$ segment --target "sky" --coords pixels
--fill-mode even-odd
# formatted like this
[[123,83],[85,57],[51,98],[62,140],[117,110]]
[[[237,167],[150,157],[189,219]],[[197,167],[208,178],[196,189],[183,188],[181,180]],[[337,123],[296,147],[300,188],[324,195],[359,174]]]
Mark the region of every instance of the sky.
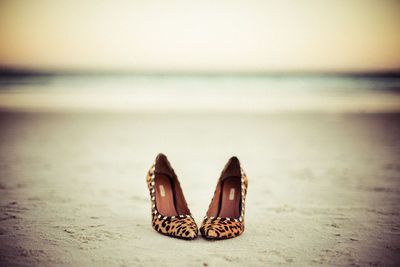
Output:
[[100,1],[82,0],[78,1],[28,0],[0,0],[0,66],[41,70],[84,70],[194,72],[220,72],[329,71],[351,72],[400,70],[400,1],[374,0],[292,0],[260,1],[210,0],[196,1],[188,0],[176,1],[130,0]]

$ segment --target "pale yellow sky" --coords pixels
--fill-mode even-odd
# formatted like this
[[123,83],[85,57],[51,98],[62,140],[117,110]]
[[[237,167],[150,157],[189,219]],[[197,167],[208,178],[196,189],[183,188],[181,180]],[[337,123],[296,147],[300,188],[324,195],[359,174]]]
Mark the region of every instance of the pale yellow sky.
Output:
[[87,0],[69,1],[38,0],[34,1],[0,0],[0,66],[48,69],[78,69],[144,71],[230,71],[234,72],[269,71],[363,71],[400,69],[400,1],[370,0],[341,0],[253,1],[214,0],[198,1],[183,0],[179,1],[154,1],[150,0],[136,1],[93,1]]

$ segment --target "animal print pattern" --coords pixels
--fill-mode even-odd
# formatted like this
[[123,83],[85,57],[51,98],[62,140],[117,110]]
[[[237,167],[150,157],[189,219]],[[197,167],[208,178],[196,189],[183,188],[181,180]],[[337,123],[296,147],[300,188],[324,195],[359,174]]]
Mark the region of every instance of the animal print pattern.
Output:
[[246,193],[247,195],[248,180],[246,175],[241,166],[241,200],[242,198],[240,217],[238,218],[227,218],[213,217],[205,216],[201,226],[200,231],[203,237],[210,239],[221,239],[232,238],[238,236],[244,232],[244,223],[245,205]]
[[197,235],[198,232],[196,222],[190,217],[180,218],[174,217],[176,218],[169,218],[167,219],[159,218],[156,216],[152,216],[152,224],[154,229],[162,234],[185,239],[194,239]]
[[155,180],[154,182],[155,174],[155,161],[147,174],[146,180],[148,188],[150,191],[151,202],[152,212],[152,227],[157,231],[162,234],[174,237],[185,239],[193,239],[197,236],[198,232],[198,228],[194,220],[190,214],[185,215],[171,216],[164,216],[158,212],[156,205],[155,196]]
[[203,237],[210,239],[219,239],[232,238],[237,236],[241,234],[244,230],[244,223],[242,222],[234,221],[228,218],[205,218],[202,223],[200,230]]

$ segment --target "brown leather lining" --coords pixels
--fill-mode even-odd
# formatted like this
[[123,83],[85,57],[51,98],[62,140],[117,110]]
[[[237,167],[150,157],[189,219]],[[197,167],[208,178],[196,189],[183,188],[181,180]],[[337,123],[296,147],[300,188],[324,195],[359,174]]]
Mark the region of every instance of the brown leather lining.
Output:
[[[156,174],[155,179],[156,204],[158,211],[162,214],[166,216],[177,216],[178,214],[176,210],[175,205],[173,187],[171,179],[167,176],[162,174]],[[160,189],[160,186],[164,187],[163,188],[164,193],[163,195]]]
[[[240,212],[239,207],[240,209],[241,193],[241,182],[240,177],[232,177],[230,178],[225,178],[222,184],[222,191],[220,203],[220,208],[219,213],[216,217],[227,218],[237,218],[240,216]],[[233,190],[233,198],[231,201],[232,191]]]
[[[155,179],[156,195],[156,203],[157,209],[162,215],[166,216],[191,215],[189,210],[185,199],[178,179],[166,156],[162,154],[159,154],[156,159]],[[166,196],[162,197],[159,192],[157,194],[157,190],[159,191],[159,185],[163,185]],[[169,206],[173,208],[164,208],[164,206]],[[162,202],[165,201],[165,203],[159,204],[159,202]],[[165,177],[163,178],[157,179],[160,177]]]
[[[225,166],[222,172],[214,194],[214,196],[207,212],[207,216],[212,217],[220,217],[235,218],[239,218],[240,214],[241,202],[241,172],[239,160],[235,157],[232,157]],[[230,201],[229,196],[231,188],[235,190],[234,199]]]

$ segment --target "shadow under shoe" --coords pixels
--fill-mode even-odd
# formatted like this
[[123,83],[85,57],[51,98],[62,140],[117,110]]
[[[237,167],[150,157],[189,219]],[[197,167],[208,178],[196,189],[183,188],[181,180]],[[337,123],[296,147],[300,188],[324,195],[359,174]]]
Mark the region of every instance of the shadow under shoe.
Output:
[[152,209],[152,227],[161,234],[184,239],[192,239],[196,237],[198,233],[198,228],[189,210],[177,177],[166,156],[160,153],[148,172],[146,180],[150,193]]
[[237,157],[232,157],[225,166],[218,181],[214,195],[200,229],[202,236],[208,239],[223,239],[236,237],[244,232],[244,221],[245,201],[247,190],[248,181]]

